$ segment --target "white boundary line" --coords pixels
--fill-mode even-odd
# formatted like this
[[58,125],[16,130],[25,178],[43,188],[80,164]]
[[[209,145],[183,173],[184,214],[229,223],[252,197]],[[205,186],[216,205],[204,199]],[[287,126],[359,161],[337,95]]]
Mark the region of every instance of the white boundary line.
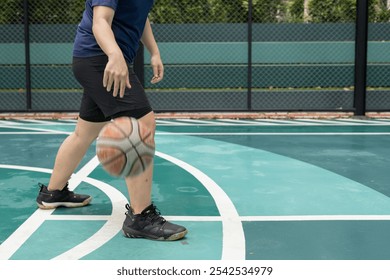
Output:
[[[43,120],[26,119],[25,119],[22,121],[30,124],[33,125],[44,125],[42,126],[51,125],[61,125],[61,123],[52,122]],[[68,125],[70,124],[65,124]]]
[[179,166],[191,174],[203,184],[213,198],[220,213],[222,219],[223,233],[223,239],[222,260],[245,260],[246,254],[245,234],[237,211],[233,203],[223,189],[219,186],[209,177],[198,169],[185,162],[166,154],[160,152],[156,152],[156,155],[161,158],[165,159]]
[[[246,136],[250,135],[267,136],[365,136],[363,135],[372,136],[381,136],[390,135],[390,132],[169,132],[157,131],[155,135],[166,136],[178,135],[193,136]],[[22,128],[28,130],[32,130],[32,132],[0,132],[0,135],[13,135],[11,134],[20,135],[40,135],[69,134],[68,132],[62,131],[51,130],[28,128]],[[8,127],[11,128],[16,128],[14,127]]]
[[156,120],[156,125],[159,126],[186,126],[191,124],[180,123],[177,123],[173,121],[161,120]]
[[14,126],[12,125],[20,125],[21,123],[10,121],[8,121],[0,120],[0,125],[6,125],[6,126],[10,125]]
[[342,121],[346,123],[355,123],[361,125],[372,125],[374,126],[378,125],[382,125],[389,126],[390,124],[389,122],[382,121],[378,120],[373,120],[355,119],[343,119]]
[[[386,119],[367,120],[353,119],[334,119],[330,120],[316,119],[295,119],[291,120],[273,119],[212,119],[208,120],[190,119],[183,119],[178,118],[174,119],[156,119],[157,126],[236,126],[309,126],[385,126],[390,126],[390,122]],[[67,126],[75,124],[76,120],[64,120],[56,122],[26,119],[20,122],[0,120],[0,127],[19,128],[29,123],[33,126],[38,125],[52,125]]]
[[[297,221],[297,222],[304,221],[390,221],[390,215],[312,215],[278,216],[263,216],[239,216],[240,221],[245,222],[265,222],[270,221],[274,222]],[[167,216],[167,218],[177,221],[199,221],[208,222],[220,221],[223,219],[218,216]]]
[[30,131],[40,132],[47,133],[49,132],[55,134],[63,134],[68,135],[72,133],[72,132],[63,131],[57,130],[46,129],[38,128],[29,127],[19,126],[10,126],[6,125],[6,126],[0,124],[0,128],[7,128],[16,129],[21,130],[19,129]]
[[0,135],[51,135],[58,134],[62,134],[64,133],[52,132],[0,132]]
[[[37,209],[31,216],[0,245],[0,260],[9,259],[26,241],[43,223],[46,219],[47,221],[55,209],[45,210]],[[96,168],[96,163],[97,159],[95,157],[89,162],[73,176],[69,181],[69,189],[73,190],[84,178]],[[35,171],[36,172],[50,173],[53,171],[51,169],[39,168],[22,166],[6,165],[0,165],[0,168]]]
[[267,222],[265,221],[386,221],[390,220],[390,215],[303,215],[301,216],[241,216],[241,221],[246,221],[251,222],[256,221],[260,222],[261,221]]
[[175,119],[175,123],[176,121],[180,123],[181,122],[185,123],[185,125],[196,126],[200,126],[198,125],[205,126],[213,126],[224,125],[222,126],[228,125],[232,125],[229,123],[217,122],[217,120],[207,120],[189,119]]
[[[108,196],[111,201],[112,207],[112,213],[108,217],[107,222],[94,234],[86,240],[69,250],[54,258],[54,260],[72,260],[79,259],[85,256],[94,251],[100,247],[105,244],[115,236],[116,236],[121,229],[121,225],[124,219],[124,213],[123,206],[128,202],[125,196],[119,191],[115,188],[105,183],[98,180],[92,178],[86,177],[83,181],[88,183],[98,188],[102,191]],[[94,160],[98,161],[95,156]]]
[[156,132],[156,135],[162,135],[160,136],[169,135],[175,135],[198,136],[230,136],[230,135],[234,136],[261,135],[268,136],[266,135],[281,136],[350,136],[348,135],[361,136],[366,135],[373,136],[377,136],[390,135],[390,132],[313,132],[309,133],[297,132],[231,132],[227,133],[221,132]]

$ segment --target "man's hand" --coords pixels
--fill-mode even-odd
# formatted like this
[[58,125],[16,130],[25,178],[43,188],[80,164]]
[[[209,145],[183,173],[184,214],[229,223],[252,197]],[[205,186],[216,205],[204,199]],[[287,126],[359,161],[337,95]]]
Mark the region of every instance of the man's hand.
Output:
[[162,61],[160,55],[155,55],[151,57],[151,64],[153,71],[153,76],[151,80],[151,83],[154,84],[159,82],[163,79],[164,73],[164,69]]
[[131,88],[128,69],[126,62],[123,57],[119,56],[110,57],[105,69],[103,79],[103,85],[109,93],[113,89],[112,93],[115,98],[119,93],[120,98],[123,98],[125,91],[126,87]]

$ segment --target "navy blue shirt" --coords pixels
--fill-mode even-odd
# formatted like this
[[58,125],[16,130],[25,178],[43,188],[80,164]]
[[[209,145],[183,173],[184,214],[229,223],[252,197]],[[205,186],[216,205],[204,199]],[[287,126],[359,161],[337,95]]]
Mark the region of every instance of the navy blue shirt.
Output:
[[81,21],[77,28],[77,32],[74,44],[73,55],[75,57],[87,57],[103,55],[104,53],[97,42],[92,31],[93,11],[93,6],[106,6],[112,8],[115,12],[112,24],[112,29],[118,45],[122,51],[125,58],[128,63],[132,63],[136,54],[148,14],[153,5],[153,0],[87,0],[85,6],[85,10]]

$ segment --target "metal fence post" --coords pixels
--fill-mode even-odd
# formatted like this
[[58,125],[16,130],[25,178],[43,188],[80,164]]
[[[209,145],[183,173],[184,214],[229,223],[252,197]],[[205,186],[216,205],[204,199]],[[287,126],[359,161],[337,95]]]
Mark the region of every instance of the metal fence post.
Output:
[[29,19],[29,5],[28,0],[24,0],[23,8],[24,12],[24,32],[25,54],[25,76],[26,98],[26,109],[31,111],[32,107],[31,83],[31,72],[30,51],[30,40]]
[[355,115],[360,116],[364,116],[366,112],[366,97],[367,75],[367,62],[368,28],[368,0],[357,0],[357,7],[356,30],[356,38],[355,61],[355,92],[354,99]]
[[248,3],[248,60],[247,87],[247,110],[251,111],[252,109],[252,39],[252,26],[253,22],[252,15],[253,0],[249,0]]

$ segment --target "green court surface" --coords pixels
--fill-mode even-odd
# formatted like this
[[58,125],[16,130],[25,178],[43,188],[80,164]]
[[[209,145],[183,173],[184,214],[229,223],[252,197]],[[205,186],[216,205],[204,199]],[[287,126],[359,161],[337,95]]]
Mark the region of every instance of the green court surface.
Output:
[[112,260],[390,260],[390,240],[387,235],[390,230],[390,120],[384,119],[367,120],[353,119],[318,120],[270,120],[266,119],[216,120],[161,119],[157,121],[156,141],[157,145],[152,199],[167,219],[185,226],[190,230],[186,238],[175,242],[165,242],[125,238],[121,232],[128,195],[124,181],[110,176],[103,170],[95,156],[95,144],[91,147],[70,181],[71,185],[77,192],[92,194],[92,204],[83,208],[47,210],[38,209],[35,202],[39,182],[48,183],[58,147],[67,135],[73,131],[76,121],[54,120],[0,120],[0,260],[41,260],[58,259]]

